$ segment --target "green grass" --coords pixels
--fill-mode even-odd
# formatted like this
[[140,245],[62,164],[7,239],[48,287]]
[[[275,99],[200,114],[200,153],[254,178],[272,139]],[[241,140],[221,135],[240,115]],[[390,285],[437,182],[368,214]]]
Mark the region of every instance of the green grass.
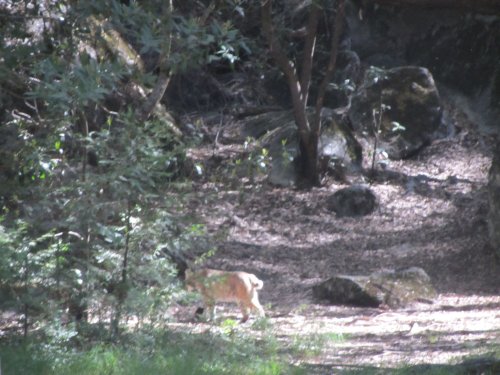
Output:
[[293,336],[292,342],[290,348],[291,352],[296,356],[303,357],[310,357],[318,355],[322,352],[325,347],[330,343],[339,343],[345,341],[344,335],[331,332],[326,332],[322,333],[316,332],[315,333],[298,335]]
[[80,375],[153,375],[234,374],[250,375],[305,374],[302,370],[288,364],[287,359],[274,340],[256,339],[245,333],[234,330],[228,332],[195,334],[166,332],[144,333],[133,333],[123,336],[119,343],[88,345],[85,349],[75,350],[59,347],[51,347],[41,342],[19,343],[0,344],[1,373],[8,375],[26,374],[33,375]]

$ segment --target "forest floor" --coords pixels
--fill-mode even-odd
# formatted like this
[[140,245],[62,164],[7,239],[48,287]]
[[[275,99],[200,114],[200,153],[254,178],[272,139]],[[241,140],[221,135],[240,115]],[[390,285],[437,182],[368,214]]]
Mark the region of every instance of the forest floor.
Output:
[[[200,182],[190,202],[191,208],[204,223],[211,234],[223,234],[215,254],[208,262],[209,267],[230,270],[242,270],[254,273],[265,282],[259,297],[268,315],[272,331],[282,340],[290,342],[302,337],[305,345],[313,346],[316,339],[323,337],[321,351],[305,358],[290,359],[311,367],[311,373],[327,374],[368,367],[385,369],[425,364],[453,364],[475,356],[500,355],[500,268],[488,243],[486,216],[488,209],[486,184],[491,160],[490,139],[471,127],[463,127],[453,136],[435,141],[412,159],[389,162],[384,178],[369,185],[380,201],[374,214],[357,218],[339,218],[326,207],[327,198],[345,185],[327,179],[322,187],[306,191],[273,187],[266,184],[250,185],[241,180],[236,189],[223,182]],[[384,269],[403,268],[413,266],[422,267],[430,276],[439,295],[432,303],[416,303],[401,309],[367,308],[328,305],[312,298],[311,286],[336,274],[365,275]],[[193,150],[193,158],[201,161],[216,153],[227,161],[238,156],[231,144],[216,148]],[[207,330],[210,325],[191,322],[196,306],[191,306],[178,311],[179,320],[194,330]],[[236,306],[227,305],[218,309],[223,317],[238,319],[240,315]]]

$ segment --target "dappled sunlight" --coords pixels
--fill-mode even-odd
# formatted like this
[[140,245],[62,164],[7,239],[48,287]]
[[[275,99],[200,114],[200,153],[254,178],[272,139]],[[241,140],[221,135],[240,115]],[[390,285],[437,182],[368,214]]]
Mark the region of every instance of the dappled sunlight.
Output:
[[[384,367],[405,364],[448,364],[461,362],[464,358],[473,355],[486,355],[497,352],[500,347],[500,296],[466,296],[448,293],[439,295],[433,303],[415,303],[405,308],[395,310],[371,308],[359,308],[347,306],[329,306],[313,304],[300,304],[286,311],[279,308],[269,308],[267,322],[263,331],[259,329],[258,321],[252,318],[249,322],[234,326],[233,330],[251,333],[258,337],[274,336],[284,348],[292,350],[299,345],[305,353],[308,347],[314,354],[304,355],[298,362],[328,366],[351,365]],[[238,319],[238,308],[230,305],[222,305],[220,309],[221,317],[215,325],[204,323],[185,322],[168,324],[170,329],[193,333],[220,332],[224,330],[225,319]]]
[[[220,185],[208,209],[200,211],[210,233],[224,232],[226,238],[208,264],[217,268],[246,270],[254,273],[264,281],[264,288],[259,295],[271,325],[264,333],[275,335],[284,346],[294,350],[298,347],[309,354],[295,358],[296,364],[307,364],[319,369],[352,366],[369,366],[389,368],[405,365],[458,363],[465,357],[498,353],[500,346],[500,276],[492,252],[488,248],[484,209],[487,199],[484,188],[490,161],[478,143],[447,139],[435,143],[423,150],[417,159],[389,163],[385,180],[369,185],[377,196],[378,206],[372,214],[364,217],[338,217],[328,209],[327,201],[332,194],[346,185],[333,182],[307,191],[274,188],[263,183],[259,189],[247,189],[244,183],[236,190],[225,190]],[[321,305],[312,297],[311,286],[336,274],[365,275],[384,269],[398,269],[412,266],[421,267],[428,273],[439,295],[433,300],[399,309],[362,308]],[[231,319],[237,319],[238,311],[235,306],[224,306],[221,312]],[[251,326],[243,325],[237,329],[251,330]],[[198,193],[206,197],[209,190]],[[265,334],[256,330],[255,335]]]

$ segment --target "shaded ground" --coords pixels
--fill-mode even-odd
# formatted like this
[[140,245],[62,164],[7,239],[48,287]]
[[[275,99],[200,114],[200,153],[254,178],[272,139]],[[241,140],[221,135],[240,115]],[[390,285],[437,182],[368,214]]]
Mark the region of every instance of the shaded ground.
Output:
[[[371,185],[379,200],[378,209],[372,215],[360,218],[338,218],[326,208],[325,200],[343,185],[328,180],[323,187],[307,191],[274,188],[265,184],[253,187],[242,179],[235,190],[220,182],[201,183],[191,201],[191,207],[202,219],[211,233],[224,233],[216,254],[209,262],[210,267],[232,270],[244,270],[257,274],[265,283],[260,299],[271,319],[272,328],[278,336],[290,340],[299,335],[344,334],[342,342],[326,340],[322,353],[304,360],[312,365],[318,364],[317,373],[328,373],[338,366],[402,366],[412,364],[445,364],[461,360],[463,356],[500,352],[500,270],[487,243],[487,175],[491,160],[487,139],[468,129],[453,137],[436,141],[411,160],[391,162],[382,177]],[[397,310],[372,309],[324,305],[312,298],[311,286],[335,273],[365,275],[383,268],[395,268],[421,266],[431,277],[440,295],[433,304],[420,304]],[[222,164],[234,160],[236,153],[233,146],[219,146],[216,151]],[[204,163],[215,151],[211,150],[194,150],[192,158]],[[233,306],[225,306],[222,314],[234,317],[239,313]]]

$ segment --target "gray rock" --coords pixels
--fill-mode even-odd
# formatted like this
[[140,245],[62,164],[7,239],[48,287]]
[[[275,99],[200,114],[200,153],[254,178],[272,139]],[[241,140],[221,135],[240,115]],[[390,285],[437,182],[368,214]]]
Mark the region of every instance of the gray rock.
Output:
[[433,286],[432,286],[430,278],[423,269],[416,267],[413,267],[401,270],[386,270],[374,273],[369,276],[336,275],[325,281],[318,284],[313,287],[313,293],[314,297],[320,300],[326,300],[333,304],[343,304],[367,307],[376,307],[384,304],[393,308],[402,307],[414,301],[428,301],[433,299],[437,295]]
[[352,98],[352,104],[349,111],[349,117],[356,131],[363,131],[372,137],[376,132],[373,116],[373,110],[380,110],[381,105],[388,106],[383,115],[379,135],[379,148],[387,152],[388,156],[393,159],[400,159],[412,156],[430,141],[441,124],[442,110],[439,95],[432,76],[425,67],[405,66],[386,70],[372,67],[367,70],[362,84]]
[[[277,111],[269,112],[247,118],[241,127],[240,138],[250,137],[259,140],[261,146],[268,149],[271,160],[271,167],[267,180],[274,185],[287,187],[296,185],[298,178],[298,174],[296,161],[300,151],[298,133],[292,111],[287,111]],[[331,110],[324,110],[322,114],[322,132],[320,136],[318,148],[320,160],[324,163],[334,163],[340,165],[349,173],[356,173],[361,170],[362,150],[360,145],[348,127],[343,124]],[[311,111],[308,116],[312,116]]]
[[[455,7],[444,7],[440,9],[424,7],[412,7],[385,5],[378,2],[358,1],[349,1],[346,5],[346,18],[352,49],[356,51],[364,65],[371,65],[387,68],[409,65],[425,66],[431,71],[435,80],[441,84],[460,93],[460,101],[468,107],[478,124],[489,127],[498,127],[498,119],[500,115],[500,70],[497,65],[500,60],[500,49],[497,42],[500,38],[500,14],[481,15],[480,11],[468,13]],[[359,17],[361,11],[364,18]]]
[[359,185],[355,185],[338,190],[331,196],[327,199],[327,208],[335,212],[340,217],[348,216],[349,217],[364,216],[373,212],[377,204],[377,200],[375,194],[367,187]]

